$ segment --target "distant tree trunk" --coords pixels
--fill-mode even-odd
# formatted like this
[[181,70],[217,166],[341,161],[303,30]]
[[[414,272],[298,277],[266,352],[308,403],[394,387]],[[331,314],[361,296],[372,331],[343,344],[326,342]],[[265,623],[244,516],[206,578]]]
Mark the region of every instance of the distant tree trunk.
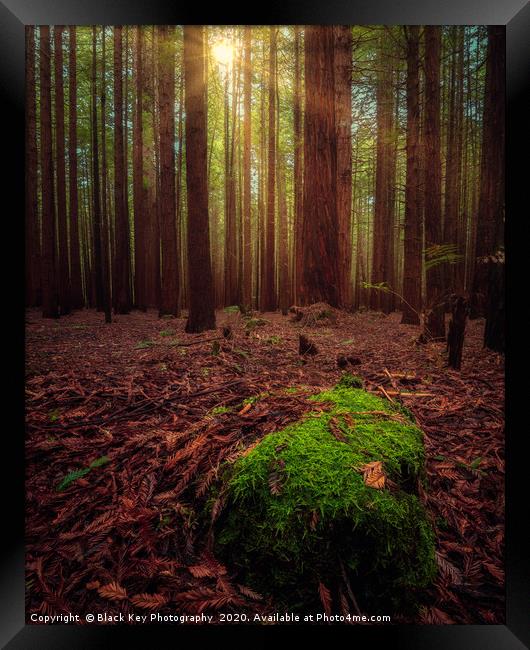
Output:
[[[458,101],[458,89],[461,82],[461,73],[459,63],[461,56],[458,46],[459,38],[459,26],[451,26],[451,44],[452,48],[451,57],[449,92],[449,106],[447,136],[447,154],[445,188],[444,231],[443,235],[444,243],[454,246],[458,246],[458,225],[460,201],[461,155],[461,117],[462,108]],[[447,265],[443,273],[446,291],[455,291],[455,265]]]
[[300,26],[295,26],[294,59],[294,72],[295,76],[294,87],[293,125],[294,135],[294,230],[295,268],[295,301],[299,301],[300,289],[302,283],[303,269],[303,248],[302,244],[303,222],[304,215],[303,210],[303,167],[302,106],[301,71],[300,55],[301,49],[301,30]]
[[[372,273],[371,280],[372,284],[388,283],[394,291],[396,289],[392,285],[394,225],[393,192],[392,159],[394,143],[393,128],[393,98],[391,53],[389,52],[388,35],[386,30],[381,33],[379,47],[380,57],[376,91],[377,113],[377,144],[374,217],[374,229],[372,245]],[[370,293],[370,307],[375,310],[382,310],[389,313],[391,304],[387,298],[392,294],[385,293],[378,289],[372,289]]]
[[215,328],[214,298],[210,254],[207,175],[207,117],[205,97],[206,80],[205,75],[203,26],[184,26],[185,113],[187,197],[194,197],[188,201],[188,217],[189,313],[186,332],[199,332]]
[[303,279],[301,297],[302,304],[310,304],[323,301],[337,307],[340,302],[339,238],[338,233],[339,224],[337,204],[337,133],[335,121],[334,54],[334,39],[333,26],[307,26],[305,34],[305,93],[304,138],[304,178]]
[[51,75],[50,35],[48,26],[41,26],[39,30],[40,50],[40,140],[42,220],[42,296],[43,318],[59,318],[59,312],[56,270],[55,214],[55,203],[53,181],[53,163],[51,109],[51,91],[50,87]]
[[[425,248],[430,248],[442,244],[441,199],[440,117],[440,70],[441,28],[437,26],[425,26],[425,105],[424,126],[425,160],[424,200],[425,214]],[[426,334],[430,337],[437,339],[445,339],[445,305],[442,298],[443,288],[442,265],[438,265],[426,271],[426,290],[427,310],[425,322]]]
[[286,190],[285,167],[283,161],[280,161],[278,172],[278,204],[279,226],[279,240],[282,244],[279,248],[279,266],[278,270],[279,284],[279,307],[283,315],[287,315],[290,304],[290,285],[288,255],[288,217],[286,197]]
[[418,56],[419,44],[419,26],[411,26],[406,28],[407,54],[407,130],[406,140],[407,162],[405,200],[405,231],[404,254],[402,323],[411,324],[420,324],[421,296],[421,273],[422,251],[421,217],[419,210],[418,144],[419,140],[419,60]]
[[122,26],[115,26],[114,31],[114,167],[115,244],[116,248],[113,271],[114,287],[114,309],[117,314],[126,314],[130,312],[131,306],[129,267],[129,229],[126,205],[126,183],[124,153],[123,122],[123,102],[122,79],[123,72],[122,37]]
[[61,315],[69,314],[70,310],[70,288],[68,250],[68,233],[66,203],[65,141],[64,112],[63,50],[62,40],[63,36],[63,27],[56,25],[54,29],[54,50],[55,122],[55,147],[56,169],[57,205],[58,241],[59,247],[59,300]]
[[160,316],[168,314],[179,316],[179,277],[176,232],[175,148],[175,33],[173,27],[162,26],[158,28],[158,67],[160,127],[160,228],[162,253],[161,266],[161,302],[159,312]]
[[101,243],[102,237],[100,191],[99,164],[98,132],[97,105],[97,92],[96,83],[97,73],[96,56],[97,28],[93,25],[92,32],[92,56],[91,79],[91,87],[92,107],[91,105],[92,166],[93,228],[93,251],[94,255],[93,266],[96,309],[102,312],[104,303],[103,288],[103,269]]
[[499,275],[490,273],[490,266],[494,263],[492,259],[503,244],[504,214],[504,193],[505,185],[504,162],[505,130],[505,26],[489,26],[484,98],[483,139],[480,173],[480,190],[477,222],[476,245],[476,262],[471,295],[471,317],[475,318],[486,315],[489,301],[488,292],[494,288],[489,286],[490,279]]
[[236,97],[236,71],[234,62],[232,70],[232,81],[231,106],[229,100],[229,79],[228,70],[226,71],[224,104],[225,108],[225,280],[224,284],[225,290],[225,305],[233,305],[238,303],[238,274],[236,214],[235,151],[235,120],[237,112]]
[[335,31],[335,49],[334,53],[335,67],[335,115],[337,135],[337,206],[339,225],[339,298],[341,307],[350,309],[352,305],[352,292],[351,269],[352,254],[351,239],[352,197],[352,146],[351,142],[352,112],[351,86],[352,78],[352,28],[348,26],[336,26]]
[[252,35],[251,27],[246,27],[244,33],[244,71],[243,75],[244,113],[243,176],[243,241],[242,292],[242,304],[247,308],[251,306],[252,292],[251,240],[251,113],[252,71],[251,53]]
[[109,242],[110,224],[110,216],[107,201],[107,157],[106,134],[106,41],[105,25],[102,28],[102,57],[101,62],[102,66],[101,81],[101,129],[102,167],[102,198],[101,229],[100,233],[101,239],[101,261],[102,267],[101,271],[103,288],[103,308],[105,315],[105,323],[111,323],[112,317],[112,297],[110,284],[111,280],[109,264],[110,262],[110,246]]
[[35,28],[27,25],[25,29],[26,51],[26,120],[25,124],[26,132],[25,205],[25,265],[26,273],[25,284],[26,306],[33,307],[40,304],[40,256],[37,185],[38,173],[38,158],[36,128],[35,43]]
[[269,101],[268,112],[268,146],[267,197],[267,211],[266,228],[265,265],[262,292],[262,311],[272,311],[276,309],[275,254],[275,242],[276,166],[276,85],[277,27],[270,27],[269,80],[268,97]]
[[69,26],[69,64],[68,68],[69,78],[69,128],[68,147],[69,189],[70,255],[71,277],[71,308],[80,310],[84,305],[81,270],[78,193],[77,124],[77,66],[76,55],[77,47],[75,26]]
[[133,136],[133,199],[134,221],[134,260],[135,272],[134,276],[135,298],[135,303],[139,310],[145,311],[147,306],[146,297],[146,230],[145,225],[147,216],[146,211],[147,196],[144,186],[143,147],[143,71],[144,67],[143,60],[143,29],[140,25],[136,27],[135,72],[135,94]]

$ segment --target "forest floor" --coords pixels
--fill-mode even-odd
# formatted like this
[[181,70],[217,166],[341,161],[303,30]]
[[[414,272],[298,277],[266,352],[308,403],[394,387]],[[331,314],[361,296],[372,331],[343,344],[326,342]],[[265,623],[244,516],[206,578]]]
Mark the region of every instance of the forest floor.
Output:
[[318,348],[318,355],[301,359],[297,351],[301,325],[277,313],[257,314],[265,322],[248,329],[239,313],[217,312],[217,326],[230,325],[234,337],[225,340],[220,329],[193,336],[184,332],[185,318],[159,319],[154,312],[117,316],[111,325],[104,325],[102,315],[93,311],[76,312],[57,321],[42,319],[38,311],[26,312],[26,466],[27,612],[58,613],[213,613],[217,610],[253,613],[274,611],[274,604],[235,582],[229,571],[210,554],[197,514],[223,460],[234,457],[266,434],[293,421],[310,408],[304,396],[338,382],[342,372],[336,363],[339,355],[356,357],[349,371],[362,377],[367,389],[405,404],[412,412],[425,433],[428,481],[423,498],[435,526],[439,572],[434,585],[423,596],[417,620],[395,617],[392,621],[438,624],[504,623],[504,357],[482,348],[483,320],[468,323],[461,372],[447,369],[444,343],[418,344],[419,327],[400,324],[400,314],[340,313],[337,322],[302,329]]

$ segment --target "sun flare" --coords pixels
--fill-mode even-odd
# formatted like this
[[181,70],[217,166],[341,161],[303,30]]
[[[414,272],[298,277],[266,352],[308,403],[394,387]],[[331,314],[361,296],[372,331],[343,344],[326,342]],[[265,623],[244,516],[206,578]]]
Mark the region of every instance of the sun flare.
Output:
[[216,60],[219,64],[227,66],[230,65],[234,57],[234,48],[228,41],[224,40],[223,41],[219,41],[213,45],[212,50],[213,55]]

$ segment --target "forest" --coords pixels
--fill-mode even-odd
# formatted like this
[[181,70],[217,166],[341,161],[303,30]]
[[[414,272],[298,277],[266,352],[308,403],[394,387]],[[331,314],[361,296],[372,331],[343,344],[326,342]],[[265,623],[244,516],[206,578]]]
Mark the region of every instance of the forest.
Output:
[[390,614],[394,623],[504,623],[504,257],[505,27],[501,26],[166,26],[26,26],[26,182],[25,239],[26,369],[26,608],[40,616],[93,612],[156,616],[210,614],[214,623],[261,623],[276,612],[323,613],[334,622],[349,623],[354,616]]

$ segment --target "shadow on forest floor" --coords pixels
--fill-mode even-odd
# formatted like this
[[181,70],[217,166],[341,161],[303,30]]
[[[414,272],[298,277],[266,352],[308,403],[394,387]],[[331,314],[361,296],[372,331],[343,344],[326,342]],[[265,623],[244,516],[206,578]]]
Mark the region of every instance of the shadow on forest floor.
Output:
[[504,623],[504,358],[482,348],[483,321],[469,322],[461,372],[447,369],[444,343],[416,344],[420,328],[400,324],[400,314],[341,313],[337,323],[303,330],[317,346],[318,354],[302,361],[298,353],[299,324],[277,313],[257,314],[264,321],[248,327],[238,313],[218,312],[218,327],[231,326],[233,338],[223,338],[220,329],[197,335],[184,334],[185,319],[158,319],[156,312],[117,316],[113,325],[102,324],[102,315],[91,311],[79,312],[55,321],[41,319],[39,311],[29,310],[26,328],[26,422],[27,612],[31,612],[184,613],[212,612],[221,602],[223,611],[270,612],[275,606],[237,583],[208,551],[199,533],[197,510],[224,459],[235,456],[264,435],[292,421],[309,408],[304,395],[334,384],[341,376],[336,357],[354,355],[361,362],[352,370],[363,378],[367,389],[400,401],[410,409],[426,434],[428,484],[424,499],[435,525],[439,574],[416,620],[394,618],[394,622],[445,623]]

